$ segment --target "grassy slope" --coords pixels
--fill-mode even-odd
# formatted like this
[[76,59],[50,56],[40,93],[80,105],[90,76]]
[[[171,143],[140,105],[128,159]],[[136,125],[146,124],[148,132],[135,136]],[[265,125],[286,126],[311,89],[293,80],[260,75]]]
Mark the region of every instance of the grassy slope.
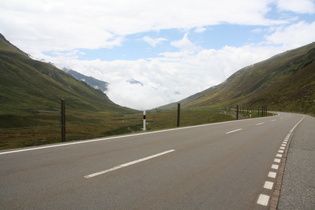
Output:
[[268,105],[271,109],[278,110],[302,112],[315,113],[314,103],[315,97],[315,42],[303,47],[280,54],[260,63],[241,69],[230,77],[224,82],[219,85],[196,94],[181,101],[183,107],[219,107],[240,105],[249,106]]
[[60,99],[64,98],[66,102],[67,118],[67,123],[75,123],[89,119],[99,122],[100,115],[105,116],[135,113],[137,112],[131,109],[119,106],[115,104],[102,92],[91,87],[85,83],[76,79],[72,76],[58,69],[50,64],[31,59],[28,55],[21,51],[10,43],[0,34],[0,128],[27,127],[42,124],[49,124],[49,118],[51,124],[55,124],[59,123],[59,117],[51,115],[46,116],[41,119],[42,113],[35,119],[30,110],[60,111]]
[[0,101],[1,99],[0,110],[1,113],[10,113],[25,112],[33,109],[52,110],[59,109],[60,105],[60,99],[65,98],[67,105],[67,109],[79,111],[106,111],[129,112],[132,110],[115,105],[106,95],[100,91],[93,89],[85,83],[78,80],[66,73],[47,63],[42,62],[30,59],[27,55],[12,45],[1,36],[0,40]]

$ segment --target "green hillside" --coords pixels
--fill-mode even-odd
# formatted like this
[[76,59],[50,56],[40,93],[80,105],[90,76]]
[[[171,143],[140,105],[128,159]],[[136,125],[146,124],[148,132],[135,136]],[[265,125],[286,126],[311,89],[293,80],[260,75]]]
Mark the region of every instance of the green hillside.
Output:
[[263,105],[267,105],[270,110],[289,111],[294,112],[315,113],[315,42],[311,44],[273,56],[272,58],[244,68],[238,71],[231,76],[224,82],[216,86],[191,96],[181,101],[183,107],[189,108],[212,107],[222,107],[239,105],[249,107],[254,107]]
[[[9,42],[0,33],[0,149],[4,149],[60,142],[61,118],[60,114],[61,106],[61,99],[65,100],[66,108],[67,140],[75,140],[93,138],[124,133],[141,129],[141,116],[137,116],[141,112],[120,106],[114,103],[102,92],[93,88],[85,83],[76,79],[72,76],[48,63],[38,61],[32,59],[27,55]],[[31,110],[40,110],[38,113],[31,112]],[[134,121],[134,114],[136,117]]]
[[31,59],[31,58],[17,48],[12,45],[0,34],[0,102],[0,114],[22,113],[27,112],[33,109],[50,110],[59,109],[60,99],[65,98],[67,105],[67,109],[79,111],[115,111],[122,112],[131,111],[131,110],[121,107],[113,103],[103,92],[93,89],[85,83],[75,79],[74,77],[58,69],[50,64]]

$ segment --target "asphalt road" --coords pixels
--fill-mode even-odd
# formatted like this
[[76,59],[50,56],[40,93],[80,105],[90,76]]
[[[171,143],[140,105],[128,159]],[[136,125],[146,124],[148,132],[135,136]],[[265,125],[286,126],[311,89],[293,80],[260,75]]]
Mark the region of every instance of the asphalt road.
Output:
[[281,157],[287,146],[284,142],[291,137],[292,128],[304,119],[304,115],[281,113],[276,116],[212,124],[131,135],[52,145],[0,152],[0,203],[1,209],[243,209],[268,209],[270,204],[278,173]]

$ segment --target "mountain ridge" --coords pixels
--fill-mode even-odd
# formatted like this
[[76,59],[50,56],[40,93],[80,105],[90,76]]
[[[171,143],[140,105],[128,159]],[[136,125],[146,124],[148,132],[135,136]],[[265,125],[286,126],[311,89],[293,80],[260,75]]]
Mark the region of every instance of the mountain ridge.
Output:
[[13,45],[0,33],[0,69],[1,73],[0,78],[0,113],[8,113],[25,112],[34,109],[50,110],[51,109],[59,109],[60,98],[64,98],[67,104],[67,108],[71,110],[84,111],[110,111],[127,112],[132,110],[128,108],[122,107],[114,103],[100,90],[96,90],[85,83],[76,79],[69,74],[48,63],[31,59],[27,54],[23,52]]
[[106,82],[95,78],[93,77],[87,76],[76,71],[72,69],[64,68],[62,70],[68,73],[77,79],[82,81],[86,83],[92,87],[96,89],[100,90],[105,93],[108,89],[108,84],[110,84]]
[[[282,111],[288,111],[310,113],[315,113],[314,103],[315,97],[315,44],[314,42],[307,45],[278,54],[268,59],[243,68],[233,74],[222,83],[190,96],[180,101],[183,108],[217,107],[221,107],[241,105],[248,107],[254,107],[262,105],[268,105],[270,109]],[[168,105],[161,108],[169,108],[175,105]]]

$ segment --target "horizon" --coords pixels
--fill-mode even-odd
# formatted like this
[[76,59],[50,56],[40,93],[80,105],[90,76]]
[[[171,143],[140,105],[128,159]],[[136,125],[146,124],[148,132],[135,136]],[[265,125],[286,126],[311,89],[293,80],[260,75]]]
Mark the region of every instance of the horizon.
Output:
[[137,1],[131,2],[117,1],[113,2],[95,0],[88,3],[84,1],[63,1],[43,2],[36,0],[29,2],[21,2],[15,0],[0,3],[0,25],[2,29],[2,34],[12,43],[35,59],[51,62],[60,69],[67,68],[72,69],[80,73],[109,83],[109,90],[105,92],[111,100],[120,105],[140,110],[145,110],[176,102],[225,81],[231,75],[242,68],[267,59],[277,54],[315,42],[315,2],[311,0],[267,0],[258,2],[249,0],[237,2],[231,0],[209,1],[198,0],[193,2],[187,1],[157,2]]

